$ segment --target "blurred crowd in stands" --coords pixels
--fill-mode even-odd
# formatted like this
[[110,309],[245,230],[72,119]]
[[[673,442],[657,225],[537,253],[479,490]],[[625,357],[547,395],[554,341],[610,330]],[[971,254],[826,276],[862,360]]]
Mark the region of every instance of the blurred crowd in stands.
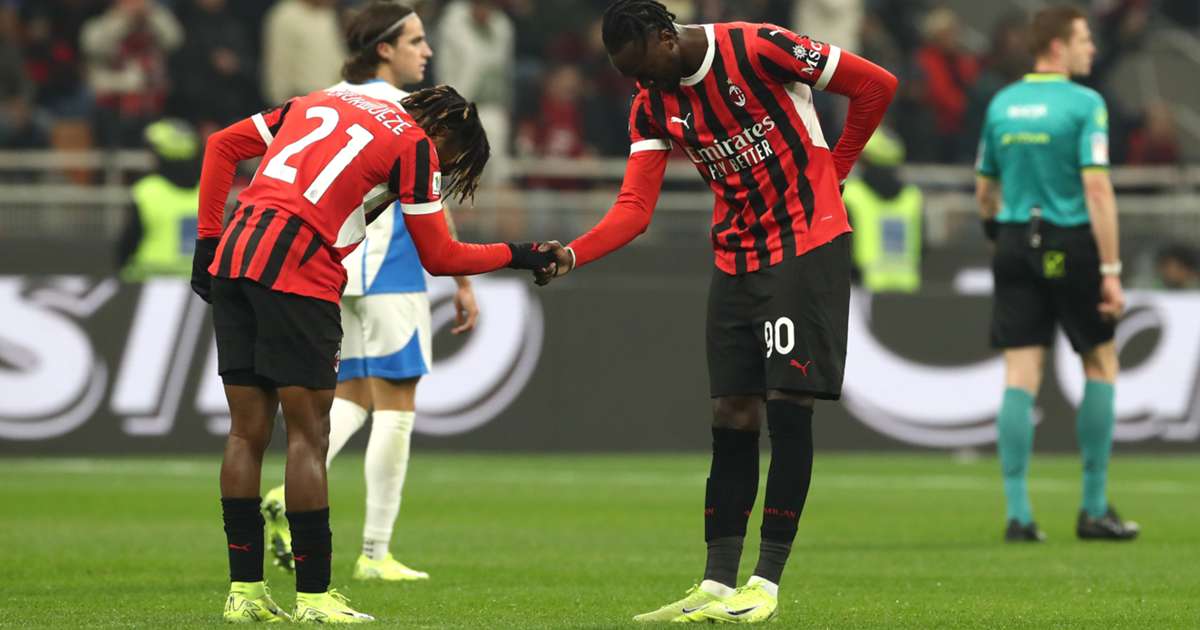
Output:
[[[344,51],[339,25],[362,0],[0,0],[0,148],[138,147],[144,125],[165,115],[185,118],[205,133],[284,99],[336,83]],[[612,71],[599,38],[599,18],[608,0],[428,0],[416,3],[436,50],[430,82],[451,84],[480,104],[501,159],[495,168],[503,171],[503,154],[549,157],[625,154],[627,114],[631,85]],[[1031,69],[1020,13],[997,21],[991,33],[967,33],[955,11],[924,0],[666,0],[681,22],[770,21],[856,51],[900,75],[903,88],[887,122],[908,147],[909,162],[971,163],[986,103],[997,90]],[[1200,34],[1200,3],[1195,0],[1105,0],[1092,3],[1099,55],[1088,84],[1104,92],[1121,56],[1141,46],[1157,21]],[[1153,101],[1130,112],[1110,98],[1114,160],[1119,163],[1168,164],[1182,160],[1174,116],[1168,104]],[[829,134],[836,137],[841,104],[837,98],[820,101]]]

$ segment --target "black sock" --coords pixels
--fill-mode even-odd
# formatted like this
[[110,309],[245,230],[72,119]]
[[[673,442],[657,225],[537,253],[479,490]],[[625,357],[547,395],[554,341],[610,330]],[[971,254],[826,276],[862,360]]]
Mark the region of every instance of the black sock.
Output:
[[264,539],[264,520],[260,511],[261,498],[221,498],[225,534],[226,533],[231,582],[258,582],[263,580]]
[[759,474],[759,432],[713,428],[713,458],[706,488],[705,507],[705,539],[708,544],[708,554],[704,577],[732,587],[736,585],[741,552],[741,542],[746,532],[748,518],[756,498]]
[[286,512],[293,539],[293,554],[296,570],[296,591],[304,593],[323,593],[328,590],[331,572],[331,532],[329,524],[329,507],[324,509],[305,512]]
[[767,405],[767,417],[772,453],[767,482],[761,531],[762,542],[758,564],[754,574],[778,584],[787,561],[807,496],[811,480],[813,459],[812,408],[781,400],[768,400]]
[[731,588],[736,587],[738,569],[743,548],[744,536],[728,536],[707,541],[707,558],[704,579],[715,581]]

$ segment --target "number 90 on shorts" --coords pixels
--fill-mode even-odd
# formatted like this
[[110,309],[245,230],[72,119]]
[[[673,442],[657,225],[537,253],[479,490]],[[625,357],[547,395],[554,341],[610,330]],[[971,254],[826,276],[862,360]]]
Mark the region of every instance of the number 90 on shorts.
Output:
[[706,348],[711,396],[768,396],[773,390],[810,395],[819,399],[837,400],[840,396],[846,356],[850,290],[850,245],[848,235],[843,235],[805,254],[747,274],[733,275],[715,270],[710,288],[706,329]]
[[793,321],[787,317],[781,317],[773,321],[766,321],[763,326],[764,342],[766,350],[765,356],[769,358],[774,354],[789,355],[795,347],[795,327]]

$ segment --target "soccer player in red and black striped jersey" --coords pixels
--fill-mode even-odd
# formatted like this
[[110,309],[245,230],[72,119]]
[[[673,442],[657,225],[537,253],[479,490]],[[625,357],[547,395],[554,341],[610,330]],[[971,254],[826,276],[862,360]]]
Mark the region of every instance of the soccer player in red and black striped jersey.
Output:
[[[197,293],[212,303],[220,371],[232,418],[220,479],[232,585],[224,616],[231,621],[266,621],[284,618],[263,588],[263,519],[259,511],[261,462],[280,405],[287,428],[286,498],[297,578],[296,621],[318,621],[332,616],[344,621],[370,620],[329,590],[331,547],[325,461],[342,334],[338,302],[347,277],[340,260],[363,240],[366,225],[397,198],[423,265],[436,275],[469,275],[504,268],[543,269],[552,259],[534,244],[461,244],[450,237],[442,208],[442,192],[464,199],[472,196],[490,152],[475,106],[442,85],[412,94],[398,104],[337,87],[309,94],[235,124],[213,135],[208,142],[201,181],[197,248],[192,283]],[[223,210],[238,160],[264,157],[252,183],[238,196],[238,206],[224,223]]]
[[[813,452],[812,423],[814,399],[839,399],[845,360],[850,277],[849,223],[838,189],[883,116],[898,83],[887,71],[849,52],[772,24],[733,23],[679,26],[662,4],[653,0],[621,0],[608,7],[603,24],[604,43],[617,70],[640,83],[630,114],[631,153],[618,201],[599,224],[559,253],[554,276],[599,259],[628,243],[648,227],[672,144],[683,150],[716,195],[710,235],[716,258],[708,307],[707,350],[713,411],[713,458],[707,485],[704,515],[708,557],[703,582],[681,600],[636,618],[641,621],[675,620],[745,622],[765,621],[776,615],[778,586],[810,484]],[[759,434],[764,408],[772,451],[765,498],[758,566],[746,585],[734,591],[748,517],[756,498],[759,474]],[[843,133],[835,149],[829,149],[812,106],[812,90],[825,90],[850,97]]]

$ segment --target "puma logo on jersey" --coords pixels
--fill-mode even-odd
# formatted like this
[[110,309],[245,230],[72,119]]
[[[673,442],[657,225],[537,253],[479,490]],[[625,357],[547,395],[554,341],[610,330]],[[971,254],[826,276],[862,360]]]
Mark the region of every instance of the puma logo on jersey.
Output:
[[678,123],[686,129],[690,129],[690,120],[693,114],[689,113],[682,119],[673,115],[670,119],[670,123]]

